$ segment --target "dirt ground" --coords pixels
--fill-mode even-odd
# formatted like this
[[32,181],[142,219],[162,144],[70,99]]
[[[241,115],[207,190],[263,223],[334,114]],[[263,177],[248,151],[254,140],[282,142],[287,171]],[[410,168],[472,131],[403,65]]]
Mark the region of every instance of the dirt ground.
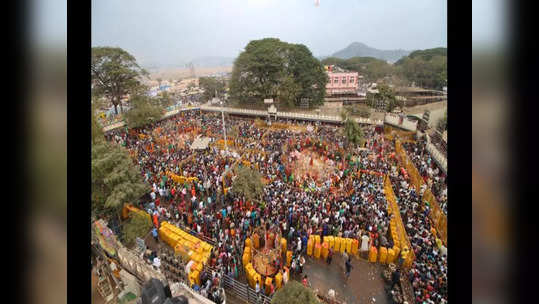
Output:
[[352,270],[348,281],[345,286],[344,267],[344,262],[340,254],[335,254],[332,261],[331,265],[327,265],[324,261],[310,257],[305,258],[307,261],[304,267],[304,273],[308,275],[308,280],[311,284],[313,289],[318,289],[320,293],[327,295],[329,289],[335,290],[337,299],[342,301],[344,300],[348,304],[361,304],[370,303],[385,304],[391,302],[385,290],[386,285],[382,277],[383,266],[376,263],[372,263],[353,257],[352,260]]

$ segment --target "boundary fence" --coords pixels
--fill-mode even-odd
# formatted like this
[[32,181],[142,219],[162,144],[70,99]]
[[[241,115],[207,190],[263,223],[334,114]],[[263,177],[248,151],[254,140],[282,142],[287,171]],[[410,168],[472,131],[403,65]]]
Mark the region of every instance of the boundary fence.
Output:
[[261,285],[261,291],[258,295],[255,290],[251,288],[248,284],[240,282],[225,274],[223,277],[224,288],[228,291],[234,294],[234,295],[250,304],[267,304],[271,303],[271,298],[263,294],[262,293],[263,288]]

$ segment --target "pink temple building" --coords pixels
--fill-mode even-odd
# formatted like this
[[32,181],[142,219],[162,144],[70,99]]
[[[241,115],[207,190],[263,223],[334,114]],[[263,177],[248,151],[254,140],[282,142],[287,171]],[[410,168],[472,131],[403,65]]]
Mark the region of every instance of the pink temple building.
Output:
[[359,85],[359,76],[357,72],[353,72],[338,70],[336,70],[334,66],[327,66],[326,68],[328,75],[328,82],[326,85],[326,91],[327,95],[350,93],[357,94],[358,89]]

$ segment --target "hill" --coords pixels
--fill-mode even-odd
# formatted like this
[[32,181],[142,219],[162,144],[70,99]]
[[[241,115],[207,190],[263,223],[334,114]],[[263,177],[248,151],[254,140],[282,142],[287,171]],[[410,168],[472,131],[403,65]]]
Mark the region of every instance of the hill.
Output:
[[348,59],[354,57],[373,57],[378,59],[387,61],[391,62],[395,62],[401,58],[410,54],[410,51],[402,50],[381,50],[367,46],[366,44],[358,42],[354,42],[345,48],[341,50],[334,53],[331,57],[335,57],[343,59]]

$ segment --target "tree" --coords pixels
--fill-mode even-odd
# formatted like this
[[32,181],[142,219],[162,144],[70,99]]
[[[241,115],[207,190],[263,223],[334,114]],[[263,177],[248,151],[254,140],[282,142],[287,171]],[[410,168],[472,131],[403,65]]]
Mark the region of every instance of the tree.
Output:
[[99,141],[92,145],[91,154],[91,166],[92,174],[91,178],[92,188],[91,203],[92,201],[92,213],[98,217],[102,215],[111,217],[115,215],[119,217],[119,215],[124,203],[134,202],[150,189],[149,185],[143,181],[140,170],[130,157],[127,150],[119,145],[103,141]]
[[92,144],[98,142],[96,141],[104,140],[104,135],[102,127],[98,122],[96,115],[96,105],[92,104],[91,123],[92,140]]
[[309,98],[311,106],[323,103],[327,76],[320,62],[312,54],[306,46],[298,44],[290,44],[274,38],[266,38],[259,40],[254,40],[249,43],[235,61],[230,82],[230,96],[241,103],[252,102],[262,102],[265,98],[282,99],[283,103],[292,103],[297,106],[302,98]]
[[391,112],[398,106],[403,107],[404,104],[402,100],[397,100],[394,92],[389,86],[384,84],[377,85],[377,93],[367,93],[367,105],[371,107],[378,108],[378,104],[382,104],[387,112]]
[[137,95],[132,98],[130,102],[132,105],[131,109],[126,113],[125,117],[127,124],[129,128],[137,128],[150,123],[154,122],[158,120],[162,117],[164,113],[164,109],[160,103],[160,99],[153,99],[147,96],[141,95]]
[[376,93],[374,97],[376,100],[380,100],[384,103],[387,112],[392,112],[396,107],[400,105],[402,108],[402,102],[397,100],[395,96],[394,92],[389,86],[385,85],[380,85],[376,88],[378,89],[378,93]]
[[130,212],[128,221],[123,224],[122,231],[122,243],[129,247],[133,244],[137,237],[145,237],[150,230],[153,226],[151,221],[149,218],[135,212]]
[[206,100],[210,100],[215,97],[223,98],[226,91],[226,85],[224,80],[213,77],[199,77],[199,87],[204,90],[203,97]]
[[[325,87],[328,80],[328,77],[323,66],[319,60],[315,58],[307,47],[301,44],[289,44],[289,49],[287,61],[285,61],[285,67],[288,67],[288,73],[285,74],[285,80],[290,78],[298,85],[299,93],[294,101],[295,105],[299,105],[302,98],[309,99],[310,106],[320,105],[323,104],[326,91]],[[283,79],[281,83],[285,82]]]
[[321,304],[317,297],[312,290],[304,286],[300,283],[291,279],[287,284],[277,291],[275,293],[271,301],[272,304]]
[[299,97],[301,92],[301,88],[299,84],[298,85],[290,75],[284,78],[282,85],[279,87],[278,96],[279,101],[289,106],[295,106]]
[[139,66],[133,56],[121,48],[103,47],[92,47],[91,69],[91,73],[93,92],[97,96],[105,96],[113,104],[116,114],[118,114],[117,106],[120,105],[120,109],[123,111],[121,100],[123,96],[133,91],[133,89],[140,85],[140,78],[148,76],[148,72]]
[[366,102],[367,106],[372,107],[370,108],[375,108],[376,106],[376,94],[368,92],[367,91]]
[[364,137],[363,132],[359,125],[355,120],[351,118],[349,112],[344,109],[341,113],[341,118],[343,122],[343,131],[346,138],[347,138],[348,144],[352,144],[356,146],[362,144],[364,140],[363,137]]
[[264,185],[262,181],[262,175],[258,171],[247,166],[243,166],[237,170],[237,174],[233,180],[231,189],[233,193],[244,197],[248,200],[252,200],[259,201],[263,193]]
[[412,53],[396,62],[397,73],[408,80],[410,82],[415,82],[418,86],[428,88],[440,90],[447,84],[447,48],[436,48],[434,49],[430,49],[412,52]]

